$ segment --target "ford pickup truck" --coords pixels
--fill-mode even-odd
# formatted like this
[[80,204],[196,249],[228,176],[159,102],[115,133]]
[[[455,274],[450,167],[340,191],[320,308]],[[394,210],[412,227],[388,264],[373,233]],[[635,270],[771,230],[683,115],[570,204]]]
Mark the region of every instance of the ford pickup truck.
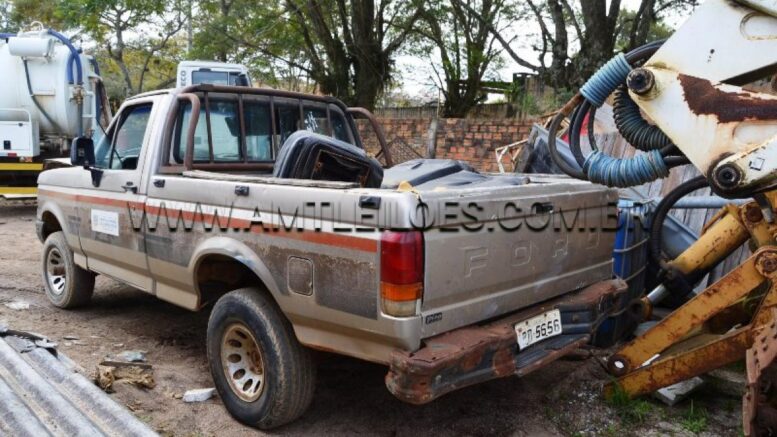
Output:
[[358,112],[334,98],[248,87],[201,85],[142,94],[125,101],[100,141],[82,137],[73,141],[72,166],[44,171],[39,178],[37,233],[43,243],[42,272],[47,296],[53,305],[66,309],[87,303],[93,293],[95,274],[104,275],[190,310],[210,309],[206,349],[214,383],[228,411],[240,421],[264,429],[286,424],[303,414],[314,393],[315,371],[310,349],[327,351],[387,365],[386,387],[399,399],[419,405],[467,385],[510,375],[522,376],[591,341],[599,323],[612,313],[627,286],[612,275],[611,255],[617,218],[617,191],[554,175],[483,175],[461,162],[449,160],[413,160],[386,169],[365,152],[353,116]]

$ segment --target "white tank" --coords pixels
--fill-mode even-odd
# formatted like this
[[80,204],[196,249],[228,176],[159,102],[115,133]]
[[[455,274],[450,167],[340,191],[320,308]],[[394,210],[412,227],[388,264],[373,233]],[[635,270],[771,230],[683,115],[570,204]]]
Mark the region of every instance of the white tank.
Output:
[[[44,31],[23,33],[5,40],[0,38],[0,121],[5,116],[19,117],[20,113],[29,112],[33,130],[33,141],[38,143],[35,148],[58,143],[65,148],[68,141],[78,135],[79,117],[83,120],[82,128],[84,133],[93,128],[95,109],[94,86],[99,78],[94,71],[90,56],[79,55],[82,69],[83,113],[79,112],[76,96],[79,92],[77,66],[76,62],[72,63],[72,85],[68,79],[68,62],[71,56],[71,50],[58,39]],[[26,58],[32,91],[39,104],[48,117],[37,107],[29,93],[24,65]]]

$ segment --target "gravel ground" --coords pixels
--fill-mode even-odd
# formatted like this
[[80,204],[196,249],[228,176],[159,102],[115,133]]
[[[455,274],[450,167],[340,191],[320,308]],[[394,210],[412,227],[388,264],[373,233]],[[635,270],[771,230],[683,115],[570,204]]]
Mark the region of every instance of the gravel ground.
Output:
[[[298,421],[271,433],[277,435],[323,434],[336,435],[513,435],[517,436],[598,435],[712,435],[741,435],[741,400],[724,392],[715,384],[709,384],[680,405],[670,408],[648,398],[617,407],[603,400],[600,387],[609,380],[600,363],[608,351],[597,351],[586,358],[558,361],[522,379],[512,377],[462,389],[425,406],[412,406],[394,399],[384,387],[385,367],[331,354],[316,353],[319,368],[315,399],[307,413]],[[195,314],[100,276],[91,306],[73,311],[58,310],[47,303],[39,273],[40,244],[34,234],[34,202],[0,202],[0,320],[17,329],[39,332],[58,342],[61,350],[79,364],[86,375],[93,378],[97,364],[105,357],[126,350],[145,350],[152,366],[157,387],[147,390],[119,383],[112,397],[163,435],[186,436],[232,436],[262,433],[233,421],[217,397],[202,403],[186,404],[179,399],[185,390],[212,386],[205,353],[205,335],[209,308]],[[6,304],[18,301],[29,303],[29,309],[12,310]]]

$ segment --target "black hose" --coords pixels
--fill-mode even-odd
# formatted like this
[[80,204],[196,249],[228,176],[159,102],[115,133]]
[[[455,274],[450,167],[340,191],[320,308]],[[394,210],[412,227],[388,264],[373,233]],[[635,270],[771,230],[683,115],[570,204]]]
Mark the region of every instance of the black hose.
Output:
[[660,152],[662,156],[668,156],[672,155],[683,154],[682,153],[676,145],[672,144],[660,149]]
[[663,159],[668,168],[672,168],[676,167],[690,164],[690,160],[684,156],[665,156]]
[[557,138],[556,135],[559,127],[566,116],[564,111],[559,111],[554,117],[549,128],[548,143],[548,148],[552,161],[566,174],[574,178],[585,180],[586,178],[582,171],[582,168],[574,168],[558,153],[556,142]]
[[618,130],[628,143],[640,150],[646,151],[660,149],[672,145],[670,138],[658,127],[647,122],[642,115],[639,106],[634,102],[629,94],[625,85],[621,85],[614,93],[613,113],[615,124]]
[[570,149],[576,161],[581,168],[583,168],[586,157],[583,155],[580,144],[580,134],[582,127],[583,121],[591,106],[591,105],[586,99],[574,111],[570,120],[569,139],[569,143]]
[[650,230],[649,253],[652,260],[659,265],[665,260],[662,255],[661,251],[662,233],[663,224],[669,212],[676,202],[690,193],[708,186],[708,182],[704,176],[699,176],[686,181],[676,187],[659,202],[653,214]]
[[632,50],[625,55],[627,61],[633,66],[639,62],[645,60],[651,56],[662,46],[666,39],[658,40],[643,45]]
[[43,108],[38,101],[32,89],[28,66],[27,60],[23,58],[23,64],[25,73],[28,92],[34,104],[39,111],[58,132],[63,132],[61,128],[54,121]]
[[595,120],[597,108],[593,105],[589,111],[588,118],[588,123],[587,127],[589,144],[591,150],[598,150],[598,147],[594,133],[595,133]]

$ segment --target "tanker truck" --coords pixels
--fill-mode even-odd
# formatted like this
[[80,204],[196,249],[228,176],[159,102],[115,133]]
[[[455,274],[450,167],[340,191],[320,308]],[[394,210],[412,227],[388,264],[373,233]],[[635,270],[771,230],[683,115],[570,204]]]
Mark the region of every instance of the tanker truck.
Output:
[[36,30],[28,31],[17,34],[0,34],[0,65],[2,81],[0,88],[0,197],[36,196],[36,180],[45,159],[67,156],[72,138],[84,135],[93,135],[99,137],[111,118],[110,108],[95,59],[80,52],[68,38],[56,31],[40,27]]

